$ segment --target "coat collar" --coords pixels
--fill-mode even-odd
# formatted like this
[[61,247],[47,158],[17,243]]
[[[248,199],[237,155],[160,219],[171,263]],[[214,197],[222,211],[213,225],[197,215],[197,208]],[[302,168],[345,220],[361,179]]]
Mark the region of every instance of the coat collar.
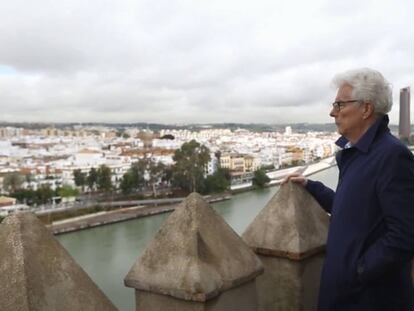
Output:
[[[389,121],[388,115],[384,115],[384,116],[379,118],[367,131],[357,142],[357,143],[351,147],[354,147],[362,152],[366,153],[373,142],[377,134],[381,133],[385,131],[389,131],[388,125]],[[344,148],[349,141],[342,135],[336,142],[336,143],[340,148]]]

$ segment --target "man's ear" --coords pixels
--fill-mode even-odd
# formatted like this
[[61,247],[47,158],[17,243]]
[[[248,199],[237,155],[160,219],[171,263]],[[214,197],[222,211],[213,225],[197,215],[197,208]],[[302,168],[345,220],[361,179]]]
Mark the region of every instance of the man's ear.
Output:
[[363,119],[369,119],[373,114],[374,116],[375,109],[373,104],[369,102],[365,102],[364,104],[363,102]]

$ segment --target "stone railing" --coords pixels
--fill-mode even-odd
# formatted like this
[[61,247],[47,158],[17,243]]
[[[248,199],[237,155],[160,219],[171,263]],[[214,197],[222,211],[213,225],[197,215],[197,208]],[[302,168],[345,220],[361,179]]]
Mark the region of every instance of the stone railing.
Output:
[[243,238],[259,257],[264,265],[264,274],[257,279],[257,289],[259,300],[258,310],[263,311],[279,310],[288,311],[311,311],[317,309],[317,301],[319,290],[319,280],[324,257],[324,250],[328,231],[329,217],[310,194],[300,186],[292,183],[288,183],[280,188],[279,192],[273,197],[243,233]]
[[52,311],[57,310],[62,311],[83,310],[88,311],[98,310],[111,311],[117,309],[101,291],[46,228],[34,214],[27,212],[7,216],[0,225],[0,311]]
[[[224,311],[316,310],[320,274],[329,218],[309,194],[299,186],[290,183],[283,186],[254,220],[240,238],[200,195],[194,193],[188,196],[167,219],[125,278],[125,285],[135,289],[136,311],[193,311],[197,310]],[[0,310],[117,310],[42,224],[30,212],[7,217],[0,226],[0,283],[10,285],[0,287]]]

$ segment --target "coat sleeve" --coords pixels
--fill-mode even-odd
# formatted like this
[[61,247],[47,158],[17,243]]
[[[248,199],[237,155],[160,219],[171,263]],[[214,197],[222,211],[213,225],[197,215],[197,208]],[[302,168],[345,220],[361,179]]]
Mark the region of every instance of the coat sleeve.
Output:
[[333,190],[328,187],[327,187],[322,183],[318,181],[308,180],[307,185],[306,183],[306,188],[309,192],[316,200],[327,213],[331,213],[332,206],[335,193]]
[[406,147],[402,147],[395,151],[391,157],[383,166],[380,177],[377,184],[377,194],[384,217],[385,227],[385,233],[363,252],[358,262],[357,273],[359,280],[363,283],[374,281],[383,274],[390,271],[411,260],[414,253],[414,156]]

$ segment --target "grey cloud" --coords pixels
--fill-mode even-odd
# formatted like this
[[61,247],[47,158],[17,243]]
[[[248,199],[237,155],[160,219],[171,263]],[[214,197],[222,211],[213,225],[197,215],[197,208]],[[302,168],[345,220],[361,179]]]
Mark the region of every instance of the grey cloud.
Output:
[[34,2],[18,0],[0,3],[0,16],[2,23],[0,30],[0,65],[16,68],[17,73],[0,72],[0,118],[12,118],[31,121],[138,121],[165,122],[252,122],[285,120],[300,121],[327,122],[326,107],[334,95],[329,83],[334,73],[351,68],[366,66],[377,68],[393,83],[395,90],[414,81],[414,66],[411,61],[414,48],[412,41],[413,31],[407,24],[408,13],[414,6],[407,1],[398,1],[391,6],[387,3],[361,3],[353,1],[351,5],[321,0],[315,2],[262,0],[257,3],[215,0],[202,2],[161,0],[156,2],[144,0],[98,1],[63,0],[56,2],[43,0]]

